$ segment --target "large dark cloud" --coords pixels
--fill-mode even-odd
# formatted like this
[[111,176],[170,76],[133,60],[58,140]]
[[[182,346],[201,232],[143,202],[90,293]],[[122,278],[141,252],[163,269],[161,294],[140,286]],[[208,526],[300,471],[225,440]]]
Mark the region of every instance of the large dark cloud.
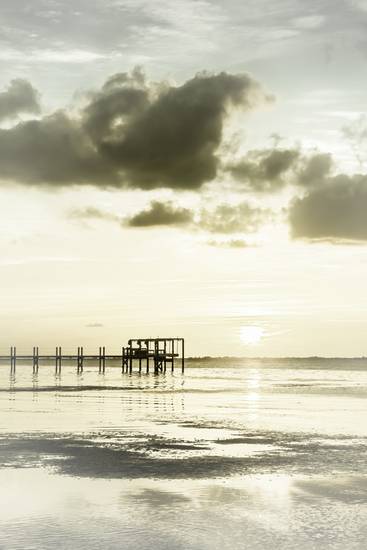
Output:
[[36,114],[40,112],[39,98],[39,94],[27,80],[19,79],[13,79],[5,91],[0,92],[0,121],[13,118],[22,113],[27,113]]
[[289,220],[293,237],[313,240],[328,239],[336,241],[350,240],[355,241],[367,240],[367,176],[352,176],[340,175],[330,179],[321,186],[315,187],[304,197],[296,199],[291,205],[289,213]]
[[103,155],[111,160],[124,174],[129,184],[145,189],[164,187],[183,189],[198,189],[203,183],[215,179],[219,161],[216,153],[221,143],[224,121],[231,107],[240,107],[245,110],[252,109],[263,95],[258,84],[246,75],[234,75],[222,73],[213,76],[205,73],[196,76],[181,86],[177,87],[167,87],[131,120],[126,122],[123,113],[119,112],[115,115],[122,118],[122,122],[111,126],[111,132],[99,146]]
[[175,206],[170,202],[152,201],[148,208],[140,212],[128,219],[127,224],[131,227],[171,226],[185,225],[193,221],[193,213],[188,209]]
[[88,184],[118,185],[117,174],[111,169],[110,164],[98,154],[90,140],[76,121],[70,118],[65,112],[60,111],[41,119],[23,122],[9,129],[0,129],[0,177],[22,183],[55,185]]
[[196,76],[181,86],[173,86],[166,84],[147,84],[143,73],[137,69],[130,74],[120,73],[112,76],[99,92],[89,95],[88,102],[79,115],[74,116],[62,110],[40,119],[23,122],[11,128],[0,130],[0,177],[23,183],[59,185],[88,184],[149,189],[164,187],[176,189],[198,189],[202,184],[215,178],[219,161],[216,153],[221,143],[224,123],[231,108],[250,109],[260,101],[266,99],[259,85],[247,75],[232,75],[225,73],[213,75],[205,73]]

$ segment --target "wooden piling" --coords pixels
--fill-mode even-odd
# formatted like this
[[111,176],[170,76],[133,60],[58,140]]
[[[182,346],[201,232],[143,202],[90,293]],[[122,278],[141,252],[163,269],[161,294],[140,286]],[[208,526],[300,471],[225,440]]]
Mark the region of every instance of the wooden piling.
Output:
[[11,371],[15,371],[16,369],[16,347],[14,346],[12,346],[10,350],[10,357]]
[[55,360],[56,370],[56,374],[60,374],[61,373],[62,359],[62,351],[61,346],[57,347],[56,348]]
[[78,346],[77,361],[77,371],[78,373],[82,373],[83,371],[83,365],[84,357],[83,348],[81,345],[79,348]]
[[174,339],[171,340],[172,344],[172,359],[171,368],[171,372],[174,372],[174,356],[175,352],[174,343],[175,342]]

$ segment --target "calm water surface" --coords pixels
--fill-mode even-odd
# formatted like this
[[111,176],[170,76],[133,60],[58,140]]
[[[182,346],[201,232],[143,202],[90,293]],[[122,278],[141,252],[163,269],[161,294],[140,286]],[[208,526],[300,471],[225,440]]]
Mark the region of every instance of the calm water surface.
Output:
[[102,376],[95,367],[87,365],[80,376],[74,366],[65,366],[58,377],[52,365],[41,365],[37,375],[33,375],[31,366],[18,364],[15,374],[4,363],[0,368],[0,549],[97,548],[151,549],[234,549],[365,549],[367,545],[367,478],[366,474],[367,426],[367,361],[361,360],[214,360],[189,361],[184,377],[178,371],[173,375],[122,374],[117,366],[110,366]]

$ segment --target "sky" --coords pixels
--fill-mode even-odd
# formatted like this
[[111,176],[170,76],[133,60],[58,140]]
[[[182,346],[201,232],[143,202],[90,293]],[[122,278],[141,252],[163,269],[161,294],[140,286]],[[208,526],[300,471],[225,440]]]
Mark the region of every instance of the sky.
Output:
[[25,352],[37,345],[46,352],[59,344],[69,351],[80,345],[91,351],[102,345],[116,352],[131,337],[184,336],[188,355],[239,356],[367,356],[365,333],[367,318],[367,121],[365,91],[367,83],[367,0],[160,0],[32,0],[2,0],[0,10],[0,352],[12,345]]

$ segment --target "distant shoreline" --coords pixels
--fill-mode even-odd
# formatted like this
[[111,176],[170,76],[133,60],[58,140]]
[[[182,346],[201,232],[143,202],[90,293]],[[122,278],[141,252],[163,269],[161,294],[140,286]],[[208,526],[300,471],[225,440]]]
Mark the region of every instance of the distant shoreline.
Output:
[[223,361],[242,360],[252,360],[271,361],[275,360],[280,361],[285,361],[304,360],[308,361],[323,360],[367,360],[367,356],[336,357],[330,356],[268,356],[260,357],[252,356],[192,356],[186,358],[186,361],[204,361],[219,360]]

